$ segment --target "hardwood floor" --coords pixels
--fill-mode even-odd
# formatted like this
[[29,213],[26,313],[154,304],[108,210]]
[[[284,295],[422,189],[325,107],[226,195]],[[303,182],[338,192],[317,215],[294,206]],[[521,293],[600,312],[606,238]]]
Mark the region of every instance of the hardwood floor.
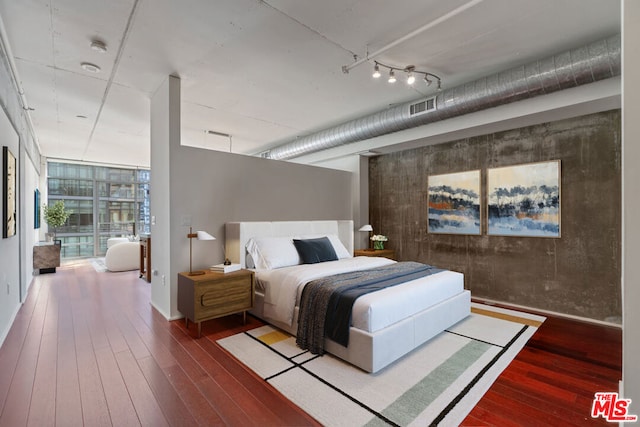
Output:
[[[319,425],[313,419],[236,361],[215,343],[217,339],[260,325],[259,320],[249,317],[244,327],[238,314],[202,324],[202,339],[194,339],[198,328],[193,324],[187,331],[183,321],[168,322],[150,306],[150,284],[138,278],[137,272],[113,273],[96,273],[90,265],[81,263],[60,268],[56,274],[37,276],[0,351],[0,426],[143,425],[161,426],[228,425]],[[466,419],[464,425],[497,425],[504,426],[609,424],[602,419],[592,420],[589,414],[595,391],[617,391],[621,372],[621,330],[549,317],[524,349],[498,379]]]
[[241,314],[202,324],[202,339],[194,339],[198,327],[192,323],[188,332],[183,321],[169,322],[150,306],[150,284],[139,278],[137,272],[97,273],[89,264],[61,267],[55,274],[41,275],[36,278],[0,351],[0,426],[51,425],[123,426],[136,425],[161,426],[230,425],[279,425],[312,426],[318,423],[286,399],[268,384],[236,362],[214,342],[221,337],[258,326],[260,322],[250,317],[243,327]]

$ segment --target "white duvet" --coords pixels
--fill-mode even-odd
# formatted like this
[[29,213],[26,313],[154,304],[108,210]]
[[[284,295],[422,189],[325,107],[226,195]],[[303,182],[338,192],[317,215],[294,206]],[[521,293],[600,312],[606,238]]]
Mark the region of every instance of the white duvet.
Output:
[[265,300],[264,305],[264,316],[279,321],[291,326],[293,322],[296,302],[305,284],[313,280],[330,275],[378,267],[395,263],[396,261],[380,257],[355,257],[351,258],[344,258],[339,260],[314,264],[306,264],[269,270],[256,270],[256,279],[264,289]]

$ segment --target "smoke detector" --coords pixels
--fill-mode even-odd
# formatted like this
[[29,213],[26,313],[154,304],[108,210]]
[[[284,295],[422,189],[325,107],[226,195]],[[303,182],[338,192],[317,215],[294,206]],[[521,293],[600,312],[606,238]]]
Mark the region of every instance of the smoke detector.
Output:
[[81,65],[81,67],[85,70],[93,73],[97,73],[101,71],[101,68],[97,65],[90,63],[86,62],[82,62]]

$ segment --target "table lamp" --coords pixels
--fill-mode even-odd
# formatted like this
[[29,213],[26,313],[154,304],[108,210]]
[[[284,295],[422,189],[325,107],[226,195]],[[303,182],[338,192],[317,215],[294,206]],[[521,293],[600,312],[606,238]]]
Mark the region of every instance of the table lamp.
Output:
[[214,237],[205,231],[198,231],[195,233],[192,232],[192,227],[190,227],[189,233],[186,235],[189,239],[189,250],[190,266],[188,276],[192,276],[205,274],[205,271],[199,270],[201,271],[192,271],[192,242],[193,238],[200,240],[216,240]]
[[373,229],[371,225],[370,224],[366,224],[359,229],[359,231],[364,232],[369,232],[369,248],[366,250],[373,250],[372,246],[373,242],[372,242],[371,238],[373,234]]

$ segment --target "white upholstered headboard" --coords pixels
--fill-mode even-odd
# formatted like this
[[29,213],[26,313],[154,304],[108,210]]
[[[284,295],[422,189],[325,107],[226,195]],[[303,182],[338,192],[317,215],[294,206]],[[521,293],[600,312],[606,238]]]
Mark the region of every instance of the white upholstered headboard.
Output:
[[233,263],[240,263],[242,267],[246,268],[246,242],[253,237],[289,237],[321,234],[325,235],[336,234],[352,256],[354,245],[354,232],[352,220],[330,220],[328,221],[284,221],[262,222],[230,222],[225,224],[225,256]]

